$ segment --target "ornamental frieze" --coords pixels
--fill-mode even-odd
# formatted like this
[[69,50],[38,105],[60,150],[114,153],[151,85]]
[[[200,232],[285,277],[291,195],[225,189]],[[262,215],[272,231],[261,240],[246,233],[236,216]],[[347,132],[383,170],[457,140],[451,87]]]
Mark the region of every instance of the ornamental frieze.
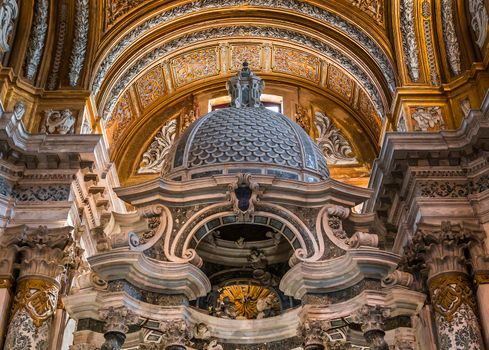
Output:
[[164,95],[166,89],[165,86],[163,73],[163,69],[161,65],[157,65],[146,73],[144,76],[137,80],[135,85],[141,106],[144,108],[148,107],[149,105],[160,97]]
[[261,55],[262,49],[261,45],[241,44],[236,45],[230,45],[231,66],[231,70],[236,71],[240,70],[242,68],[242,64],[245,60],[249,63],[249,67],[253,70],[260,70],[262,66],[260,57]]
[[172,70],[175,82],[178,87],[200,79],[216,75],[219,73],[218,66],[218,51],[216,47],[212,47],[189,52],[175,58],[171,62]]
[[85,56],[88,44],[89,24],[89,0],[76,0],[75,5],[76,12],[75,21],[75,26],[72,50],[70,59],[69,72],[69,80],[70,86],[74,87],[78,85],[81,73],[85,60]]
[[273,46],[273,70],[279,72],[286,73],[298,76],[315,82],[319,82],[319,72],[320,62],[318,58],[314,56],[301,51],[285,47],[277,46]]
[[377,22],[378,24],[383,25],[384,19],[384,0],[348,0],[352,5],[358,8],[367,14]]
[[25,77],[29,80],[33,80],[37,74],[43,51],[45,39],[47,34],[48,24],[49,0],[36,0],[35,5],[35,13],[27,50],[24,71]]
[[34,186],[16,186],[13,191],[13,197],[17,200],[22,202],[43,201],[67,201],[69,198],[71,185],[67,184],[62,185],[48,185],[42,186],[38,185]]
[[459,44],[457,35],[455,27],[455,22],[456,16],[454,6],[454,0],[442,0],[441,8],[442,12],[442,19],[443,33],[448,61],[452,72],[456,75],[461,74],[461,56]]
[[400,19],[402,42],[404,53],[404,58],[408,71],[410,77],[413,82],[417,82],[420,76],[419,55],[418,42],[415,27],[414,0],[401,0],[400,5]]

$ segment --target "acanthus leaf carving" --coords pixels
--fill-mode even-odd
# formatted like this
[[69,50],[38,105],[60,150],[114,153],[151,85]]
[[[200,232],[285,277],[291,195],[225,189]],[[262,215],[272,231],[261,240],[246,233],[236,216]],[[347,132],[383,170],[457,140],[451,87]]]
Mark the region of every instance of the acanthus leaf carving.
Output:
[[35,77],[37,73],[43,51],[45,39],[47,34],[48,24],[49,0],[36,0],[35,5],[34,21],[31,30],[31,34],[29,39],[29,43],[26,55],[25,68],[25,76],[27,79],[32,81]]
[[173,144],[176,134],[176,128],[177,124],[175,118],[165,124],[154,138],[150,145],[143,155],[138,172],[139,174],[160,173],[163,169],[166,158],[172,144]]
[[328,164],[354,164],[358,163],[357,159],[351,155],[353,152],[350,144],[338,129],[324,113],[320,112],[316,112],[316,125],[319,131],[319,136],[316,141],[326,159]]
[[408,70],[409,75],[412,81],[417,82],[420,76],[419,55],[418,41],[416,36],[415,25],[414,0],[401,0],[400,11],[400,19],[403,49],[404,51],[405,60]]
[[441,8],[442,12],[442,18],[443,34],[446,48],[446,52],[449,64],[452,71],[455,75],[459,75],[461,72],[461,57],[459,44],[457,35],[455,27],[455,17],[454,13],[453,0],[442,0]]
[[17,18],[19,11],[18,5],[16,0],[3,0],[0,6],[0,52],[7,52],[11,49],[9,43],[16,18]]
[[488,13],[483,0],[469,0],[469,10],[471,17],[471,26],[475,34],[476,38],[476,42],[480,49],[482,49],[486,40],[487,34],[487,28],[489,19],[488,17]]
[[73,87],[77,86],[80,78],[80,74],[84,64],[88,41],[89,23],[89,0],[76,0],[75,7],[76,7],[75,28],[72,51],[70,59],[69,78],[70,85]]

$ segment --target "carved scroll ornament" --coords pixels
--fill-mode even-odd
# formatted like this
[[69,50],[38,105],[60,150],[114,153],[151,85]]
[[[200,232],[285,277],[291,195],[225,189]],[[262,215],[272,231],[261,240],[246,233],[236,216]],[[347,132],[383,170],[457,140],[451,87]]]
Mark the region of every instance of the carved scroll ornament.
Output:
[[328,164],[354,164],[358,162],[356,158],[352,156],[353,151],[350,144],[342,134],[339,129],[335,126],[327,116],[321,112],[316,112],[316,125],[319,131],[319,136],[316,141],[318,144],[322,152],[326,158]]
[[171,120],[164,125],[155,137],[143,156],[138,171],[139,174],[160,173],[163,169],[166,157],[174,141],[176,134],[176,127],[177,125],[176,120]]

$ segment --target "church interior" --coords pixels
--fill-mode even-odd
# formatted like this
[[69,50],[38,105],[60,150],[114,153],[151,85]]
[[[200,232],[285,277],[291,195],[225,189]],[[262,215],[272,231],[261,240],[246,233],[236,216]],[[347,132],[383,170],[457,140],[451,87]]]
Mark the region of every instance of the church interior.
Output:
[[0,350],[489,350],[489,48],[488,44],[489,0],[0,0]]

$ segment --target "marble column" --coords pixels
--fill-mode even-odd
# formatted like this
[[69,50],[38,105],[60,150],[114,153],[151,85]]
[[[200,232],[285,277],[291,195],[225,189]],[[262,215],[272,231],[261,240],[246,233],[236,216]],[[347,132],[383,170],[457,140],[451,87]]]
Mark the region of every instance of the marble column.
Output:
[[10,247],[0,248],[0,320],[0,350],[3,349],[4,340],[7,328],[7,322],[10,316],[11,301],[13,290],[12,291],[13,281],[13,269],[16,253],[16,249]]
[[385,332],[383,328],[384,323],[390,312],[389,309],[378,306],[364,305],[353,316],[353,320],[361,325],[362,332],[371,350],[389,350],[389,347],[384,338],[385,336]]
[[414,249],[410,250],[416,255],[410,259],[424,262],[428,277],[427,282],[433,309],[435,313],[435,320],[439,345],[441,349],[454,349],[461,348],[473,350],[480,350],[485,349],[482,340],[475,297],[472,291],[471,282],[466,268],[465,249],[468,237],[467,232],[459,225],[452,225],[448,222],[442,222],[441,225],[420,225],[412,243]]
[[330,322],[325,320],[305,320],[299,327],[298,332],[303,340],[304,350],[325,350],[325,343],[328,338],[325,333],[331,328]]
[[20,269],[12,311],[11,320],[9,324],[5,345],[5,350],[23,350],[27,349],[48,350],[50,331],[53,315],[56,307],[60,285],[60,278],[64,270],[62,263],[65,247],[72,243],[70,234],[71,228],[67,227],[50,229],[44,226],[36,228],[23,227],[19,233],[18,228],[7,229],[4,238],[17,246],[21,255]]
[[101,346],[101,350],[120,350],[125,341],[127,333],[129,329],[129,325],[137,323],[138,319],[131,311],[122,306],[117,308],[111,307],[99,312],[101,319],[105,321],[104,331],[105,331],[104,335],[105,341]]
[[[473,275],[474,285],[476,292],[476,298],[479,310],[489,310],[489,254],[486,243],[486,236],[484,232],[473,230],[468,246]],[[486,312],[479,312],[481,327],[486,348],[489,348],[489,314]]]

